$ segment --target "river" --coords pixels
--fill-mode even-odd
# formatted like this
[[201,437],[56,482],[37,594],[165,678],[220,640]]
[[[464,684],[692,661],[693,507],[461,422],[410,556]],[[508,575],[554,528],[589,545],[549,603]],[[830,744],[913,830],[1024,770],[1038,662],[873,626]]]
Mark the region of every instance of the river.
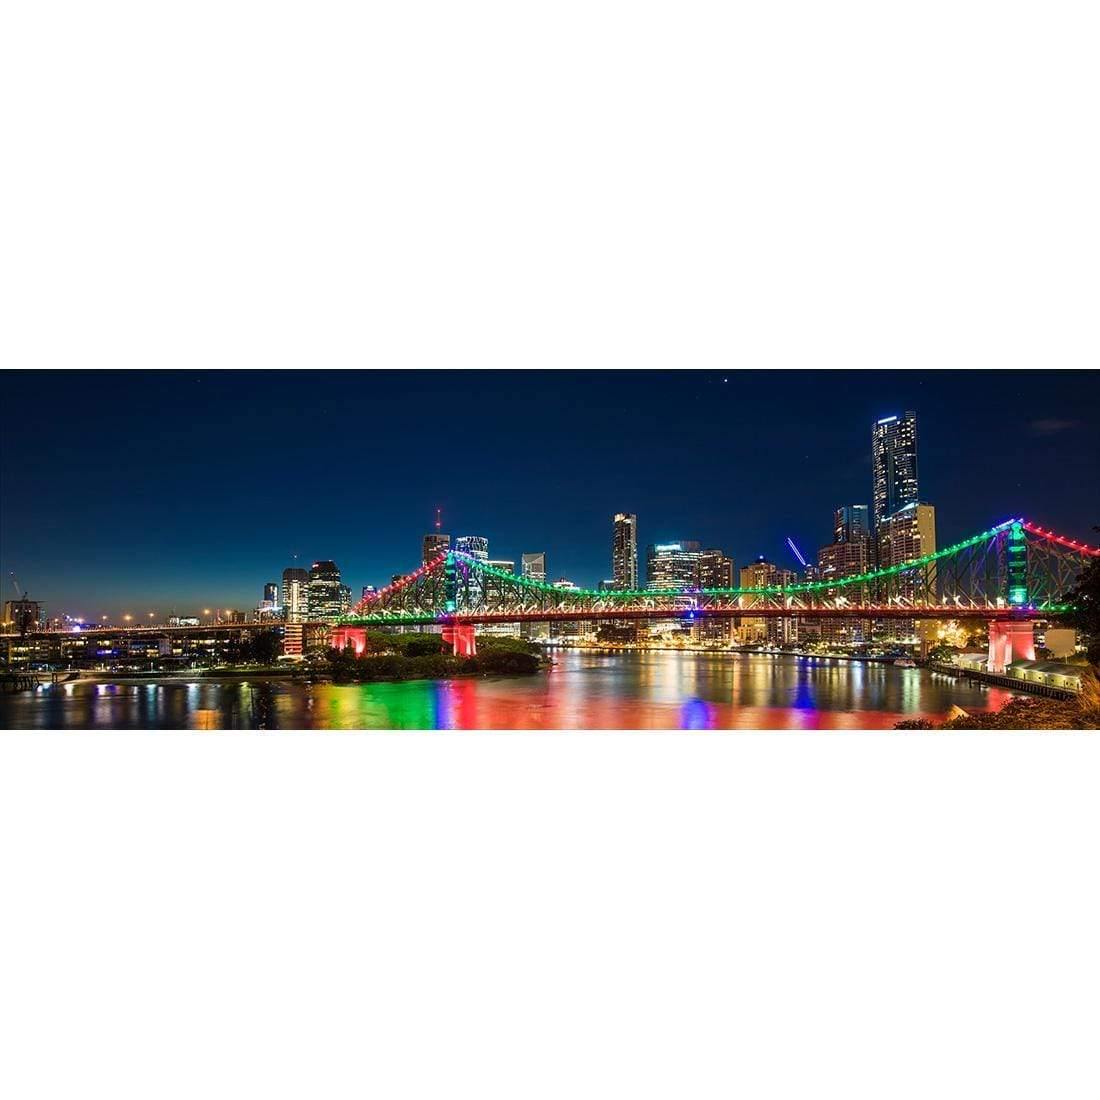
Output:
[[890,729],[901,719],[921,717],[940,718],[955,704],[969,710],[997,709],[1009,696],[1008,691],[971,684],[926,670],[793,656],[712,654],[685,652],[617,652],[558,651],[550,671],[527,677],[348,685],[279,680],[78,681],[0,697],[0,728],[92,729]]

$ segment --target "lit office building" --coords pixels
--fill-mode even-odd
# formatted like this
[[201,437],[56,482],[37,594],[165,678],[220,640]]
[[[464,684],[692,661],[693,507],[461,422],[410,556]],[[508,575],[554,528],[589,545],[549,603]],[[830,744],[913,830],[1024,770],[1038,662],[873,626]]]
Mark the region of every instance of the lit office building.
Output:
[[[700,543],[693,540],[680,540],[673,542],[653,544],[647,548],[646,589],[651,590],[690,589],[695,586],[696,567],[700,552]],[[652,620],[647,623],[639,623],[639,634],[652,638],[670,636],[674,638],[692,634],[692,624],[681,618],[671,618],[667,620]],[[687,595],[673,602],[686,611],[694,605],[694,596]]]
[[680,541],[649,545],[647,552],[647,590],[689,588],[694,586],[697,562],[700,556],[700,543],[693,540],[678,540]]
[[522,554],[521,561],[522,576],[527,579],[541,582],[545,582],[547,574],[546,557],[546,552],[530,552]]
[[489,543],[487,538],[479,536],[460,536],[455,540],[454,547],[455,551],[487,563],[489,558],[488,549]]
[[450,535],[436,531],[425,535],[422,541],[422,564],[426,565],[437,558],[441,554],[446,553],[450,548]]
[[637,516],[629,513],[616,513],[613,520],[612,576],[620,590],[636,590],[639,586],[637,544]]
[[498,571],[514,575],[515,573],[515,562],[512,560],[488,560],[485,564]]
[[258,620],[269,620],[282,616],[282,610],[278,603],[278,584],[274,582],[269,582],[264,585],[263,596],[256,609],[256,616]]
[[845,505],[836,509],[834,515],[834,543],[850,543],[869,540],[871,531],[868,505]]
[[340,571],[333,561],[318,561],[313,563],[309,573],[308,590],[308,616],[311,621],[329,621],[337,619],[350,608],[350,590],[347,585],[342,584]]
[[901,415],[894,415],[877,421],[872,430],[873,497],[873,522],[875,533],[886,517],[906,506],[917,502],[919,495],[917,455],[917,421],[915,412],[908,411]]
[[308,618],[308,596],[309,574],[305,569],[294,567],[283,570],[282,578],[283,605],[286,618],[288,622],[302,622]]

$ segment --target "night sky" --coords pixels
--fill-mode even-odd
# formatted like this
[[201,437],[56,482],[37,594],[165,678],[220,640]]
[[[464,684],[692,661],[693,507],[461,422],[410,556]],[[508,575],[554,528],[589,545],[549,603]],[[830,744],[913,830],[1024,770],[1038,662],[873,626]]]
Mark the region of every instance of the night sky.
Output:
[[419,564],[420,541],[441,506],[445,532],[488,536],[491,557],[519,560],[522,551],[546,550],[550,575],[591,586],[610,573],[611,515],[620,510],[639,514],[639,558],[649,542],[691,537],[733,553],[738,566],[757,554],[794,568],[784,538],[792,536],[809,559],[831,535],[832,508],[842,503],[870,503],[870,432],[874,419],[911,408],[918,412],[921,498],[936,505],[940,546],[1017,514],[1090,542],[1100,515],[1100,381],[1093,372],[515,371],[313,372],[6,372],[0,483],[0,551],[6,600],[14,597],[9,570],[51,616],[194,611],[203,607],[251,608],[293,560],[335,559],[356,599],[363,584],[379,584]]

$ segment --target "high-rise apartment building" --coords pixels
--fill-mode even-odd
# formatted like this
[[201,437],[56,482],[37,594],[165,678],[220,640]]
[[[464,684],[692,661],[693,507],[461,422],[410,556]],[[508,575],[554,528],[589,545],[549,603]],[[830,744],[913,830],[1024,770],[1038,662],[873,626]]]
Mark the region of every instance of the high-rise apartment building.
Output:
[[521,558],[521,570],[524,578],[536,581],[545,582],[547,576],[546,557],[546,552],[524,552]]
[[308,589],[308,618],[314,621],[327,621],[336,619],[350,608],[350,590],[347,585],[342,584],[340,572],[334,561],[323,560],[314,562],[309,572]]
[[639,587],[637,541],[637,516],[629,513],[616,513],[613,520],[612,576],[621,590],[634,590]]
[[[936,549],[935,507],[929,504],[913,502],[886,517],[877,529],[878,568],[885,569],[933,553]],[[918,571],[898,575],[892,589],[893,595],[912,600],[938,600],[936,565],[932,564]],[[908,640],[914,637],[915,620],[895,620],[884,620],[878,630],[887,637]]]
[[[798,641],[798,618],[751,617],[752,596],[744,596],[741,604],[751,610],[741,620],[741,641],[748,643],[766,641],[770,646]],[[779,567],[761,556],[740,570],[740,588],[765,588],[795,584],[798,579],[795,572]]]
[[694,587],[696,567],[700,554],[700,542],[692,540],[679,540],[679,541],[649,545],[647,552],[647,589],[652,590]]
[[294,567],[284,569],[282,576],[283,607],[288,622],[304,622],[308,617],[308,594],[309,574],[305,569]]
[[873,524],[876,533],[881,521],[904,506],[918,502],[919,492],[917,454],[917,420],[915,411],[907,411],[901,415],[892,415],[876,422],[872,430],[873,504]]
[[734,588],[734,560],[718,549],[708,549],[699,553],[696,559],[694,585],[700,588]]
[[[852,540],[836,541],[819,548],[817,579],[824,582],[838,580],[866,573],[870,567],[872,548],[870,541],[861,528],[855,528]],[[819,620],[821,640],[836,644],[854,644],[868,641],[870,623],[865,620],[852,620],[839,617]],[[842,599],[850,603],[857,603],[866,599],[868,588],[862,585],[846,585],[827,589],[824,595],[830,599]]]
[[[701,552],[697,558],[694,582],[695,586],[701,588],[734,588],[734,560],[718,549],[708,549]],[[696,636],[699,641],[715,643],[727,643],[732,639],[735,622],[733,618],[704,617],[696,624]]]
[[488,562],[489,556],[488,549],[489,543],[486,537],[466,535],[455,538],[454,548],[456,552],[462,553],[480,561]]
[[877,542],[879,567],[885,569],[934,552],[936,547],[935,507],[929,504],[914,502],[887,516],[879,526]]

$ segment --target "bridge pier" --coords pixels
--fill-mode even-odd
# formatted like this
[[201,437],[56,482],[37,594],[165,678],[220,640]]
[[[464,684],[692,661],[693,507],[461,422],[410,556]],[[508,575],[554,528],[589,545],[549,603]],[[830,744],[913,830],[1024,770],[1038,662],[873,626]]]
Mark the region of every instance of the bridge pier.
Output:
[[356,657],[361,656],[367,649],[367,633],[365,628],[346,626],[340,626],[333,629],[331,636],[331,645],[336,649],[341,650],[349,647],[353,648]]
[[990,673],[1004,673],[1009,664],[1018,660],[1035,660],[1034,630],[1032,622],[1008,621],[991,621],[989,625],[989,644],[987,668]]
[[442,642],[453,646],[453,655],[464,657],[476,657],[476,642],[475,629],[473,624],[457,623],[444,625],[442,629]]

